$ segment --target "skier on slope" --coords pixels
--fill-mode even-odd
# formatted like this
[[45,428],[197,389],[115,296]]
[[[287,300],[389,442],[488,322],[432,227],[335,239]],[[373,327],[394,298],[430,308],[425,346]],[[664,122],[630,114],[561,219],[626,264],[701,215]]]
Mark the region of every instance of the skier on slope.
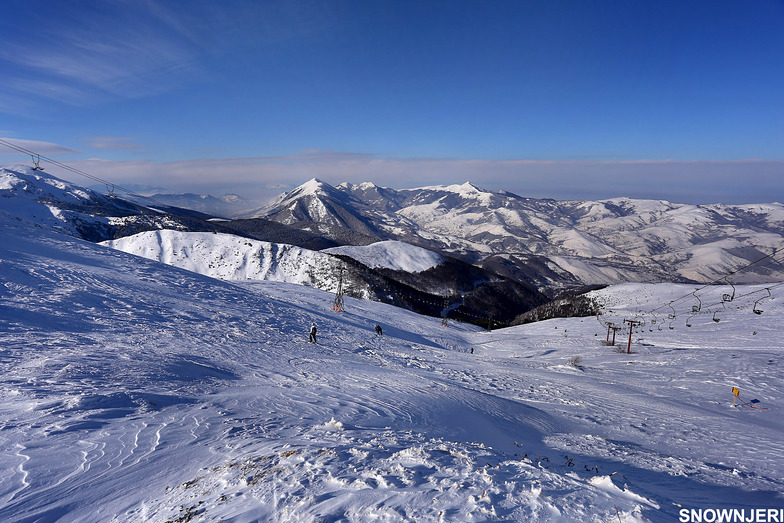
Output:
[[381,326],[377,324],[375,328],[376,334],[380,336],[382,335],[382,330]]
[[315,323],[314,322],[311,326],[309,337],[309,342],[313,343],[317,343],[316,338],[317,329],[315,325]]

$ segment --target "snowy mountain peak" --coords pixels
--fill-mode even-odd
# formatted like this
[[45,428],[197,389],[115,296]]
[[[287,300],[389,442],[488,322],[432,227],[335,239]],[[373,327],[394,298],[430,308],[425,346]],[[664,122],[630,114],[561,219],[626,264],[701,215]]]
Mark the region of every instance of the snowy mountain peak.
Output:
[[[464,194],[469,194],[482,193],[489,192],[484,189],[477,186],[469,181],[467,181],[461,185],[457,186],[457,192]],[[449,187],[455,187],[454,185]]]
[[461,184],[426,186],[415,189],[421,191],[429,191],[448,192],[455,193],[462,196],[474,196],[481,193],[490,194],[494,194],[468,181],[462,184]]
[[377,189],[380,187],[375,184],[371,182],[363,182],[359,184],[356,186],[360,189],[365,190]]
[[266,213],[273,209],[292,205],[292,203],[303,199],[310,200],[314,199],[319,200],[339,200],[345,198],[345,193],[342,191],[319,179],[314,177],[290,191],[281,195],[271,204],[265,209]]
[[342,182],[336,186],[337,189],[345,191],[349,191],[356,190],[365,191],[378,190],[382,188],[372,182],[362,182],[358,184],[352,184],[348,182]]
[[330,185],[314,177],[293,190],[290,194],[300,196],[313,195],[318,196],[333,193],[337,190]]

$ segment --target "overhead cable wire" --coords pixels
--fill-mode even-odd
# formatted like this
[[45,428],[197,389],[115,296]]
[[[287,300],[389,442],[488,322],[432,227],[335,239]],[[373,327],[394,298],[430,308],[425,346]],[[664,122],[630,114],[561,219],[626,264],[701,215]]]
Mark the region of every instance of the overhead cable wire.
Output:
[[166,204],[158,201],[150,197],[140,194],[94,175],[66,164],[40,154],[8,141],[0,138],[0,144],[21,153],[31,156],[34,160],[43,161],[73,173],[103,184],[112,188],[111,192],[118,190],[130,196],[141,198],[154,204],[165,207],[170,207]]
[[[695,293],[724,281],[728,282],[726,284],[733,285],[726,279],[745,270],[752,266],[770,258],[780,262],[784,261],[784,259],[780,260],[776,260],[776,255],[783,251],[784,249],[780,247],[776,247],[771,253],[749,263],[709,283],[705,284],[693,291],[687,293],[673,300],[668,303],[650,311],[652,313],[671,306],[671,304],[675,303],[693,296]],[[775,286],[781,285],[780,283]]]

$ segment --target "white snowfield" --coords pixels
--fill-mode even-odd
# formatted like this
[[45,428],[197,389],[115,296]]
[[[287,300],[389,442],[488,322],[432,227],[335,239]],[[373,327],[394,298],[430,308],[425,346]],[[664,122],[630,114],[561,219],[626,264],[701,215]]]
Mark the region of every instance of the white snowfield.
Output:
[[443,257],[435,252],[400,241],[381,241],[365,246],[343,246],[326,249],[320,252],[332,254],[340,254],[348,256],[371,268],[384,268],[415,273],[419,273],[438,266],[444,261]]
[[[784,356],[781,343],[784,285],[737,287],[732,302],[721,299],[728,287],[709,288],[698,293],[703,308],[693,315],[693,287],[663,284],[614,286],[597,293],[606,306],[601,317],[554,320],[490,332],[417,315],[383,304],[346,298],[345,312],[331,311],[333,294],[302,286],[257,280],[229,283],[24,224],[0,214],[0,521],[236,521],[682,521],[683,511],[745,510],[784,509]],[[626,319],[646,322],[632,334],[632,354],[605,345],[607,320],[620,324]],[[318,325],[318,345],[306,342],[310,323]],[[618,331],[618,341],[624,348],[629,334]]]
[[[0,213],[39,226],[64,232],[68,234],[77,235],[76,228],[67,218],[77,214],[70,211],[63,211],[59,206],[66,204],[81,204],[89,201],[91,196],[86,189],[54,177],[46,173],[20,165],[7,168],[0,167]],[[107,218],[93,218],[97,222],[108,222]]]
[[346,255],[371,268],[387,268],[415,273],[424,271],[437,266],[445,260],[442,256],[431,251],[399,241],[384,241],[365,246],[345,246],[326,249],[318,252],[290,245],[265,242],[222,233],[187,232],[164,229],[156,231],[150,231],[103,242],[102,245],[223,280],[267,280],[317,286],[311,273],[314,268],[320,267],[324,270],[339,267],[340,261],[330,254]]

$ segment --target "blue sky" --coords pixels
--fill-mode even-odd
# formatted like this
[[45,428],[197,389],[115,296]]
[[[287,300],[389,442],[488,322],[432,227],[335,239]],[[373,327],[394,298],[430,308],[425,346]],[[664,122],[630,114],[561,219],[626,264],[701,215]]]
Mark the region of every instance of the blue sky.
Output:
[[[370,181],[397,188],[471,181],[490,190],[505,189],[526,196],[565,199],[594,199],[625,196],[695,203],[784,201],[784,4],[781,0],[729,1],[339,1],[80,1],[6,0],[0,24],[0,136],[122,186],[153,185],[173,190],[217,194],[231,191],[263,200],[316,176],[330,183]],[[23,162],[27,159],[9,150],[0,152],[0,164]]]

